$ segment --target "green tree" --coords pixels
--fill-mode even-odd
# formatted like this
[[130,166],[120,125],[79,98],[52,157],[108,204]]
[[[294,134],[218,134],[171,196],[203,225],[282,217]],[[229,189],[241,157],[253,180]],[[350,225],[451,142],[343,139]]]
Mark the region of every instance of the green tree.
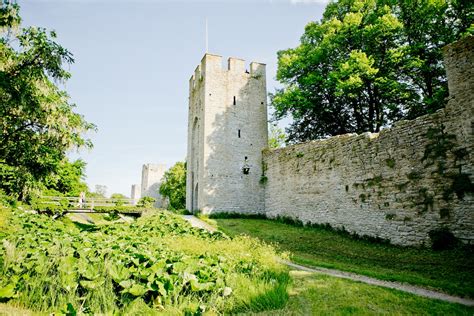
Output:
[[407,118],[411,119],[424,114],[431,113],[445,106],[445,99],[448,95],[446,76],[442,56],[441,48],[469,32],[469,28],[474,22],[474,2],[462,0],[446,0],[428,1],[398,0],[396,8],[397,16],[403,25],[403,35],[405,59],[402,68],[403,73],[416,90],[422,97],[422,101],[414,107],[408,109]]
[[128,199],[128,197],[120,193],[114,193],[112,194],[111,194],[110,198],[113,199]]
[[0,187],[8,193],[16,195],[23,200],[32,189],[50,175],[59,172],[67,150],[84,146],[91,147],[91,142],[82,136],[84,132],[95,129],[94,125],[86,122],[82,116],[74,112],[74,105],[70,103],[67,93],[59,88],[58,84],[67,80],[71,75],[63,68],[65,64],[70,64],[74,61],[71,53],[54,41],[56,36],[55,32],[48,32],[42,28],[32,27],[20,28],[19,6],[11,1],[2,0],[0,11]]
[[95,194],[96,195],[95,197],[105,198],[107,193],[107,186],[103,185],[95,185],[94,195]]
[[159,190],[160,194],[165,197],[168,197],[169,199],[170,208],[176,210],[185,208],[186,198],[186,162],[178,162],[166,172],[165,172],[162,183]]
[[119,206],[123,205],[128,198],[128,197],[120,193],[112,193],[110,197],[115,204],[115,205]]
[[443,106],[446,93],[446,77],[442,63],[440,48],[465,33],[473,22],[472,7],[461,1],[448,0],[425,1],[401,0],[343,0],[328,4],[321,21],[308,23],[298,47],[278,52],[278,65],[277,78],[285,87],[276,91],[271,97],[276,120],[290,115],[294,121],[288,129],[288,140],[292,143],[352,132],[378,132],[382,127],[404,118],[411,118],[435,111]]
[[270,124],[269,125],[269,135],[268,144],[269,148],[274,149],[283,147],[285,145],[286,137],[286,136],[283,130],[276,125]]
[[44,184],[47,189],[52,189],[68,196],[79,196],[81,192],[87,192],[88,190],[87,184],[84,181],[86,164],[83,160],[79,159],[71,163],[68,159],[63,159],[60,163],[58,167],[56,172],[50,175],[45,179]]

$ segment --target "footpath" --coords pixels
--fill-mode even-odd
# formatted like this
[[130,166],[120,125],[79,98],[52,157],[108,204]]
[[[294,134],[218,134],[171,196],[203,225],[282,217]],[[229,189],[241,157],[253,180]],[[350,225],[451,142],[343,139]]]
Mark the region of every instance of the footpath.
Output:
[[[293,269],[315,273],[323,274],[335,277],[342,278],[382,287],[394,289],[429,298],[470,306],[474,306],[474,300],[455,296],[431,290],[421,287],[404,283],[388,281],[386,281],[357,274],[339,270],[316,267],[309,267],[282,260],[281,262]],[[192,215],[183,215],[183,218],[189,222],[194,227],[205,229],[212,232],[216,231],[216,228],[196,217]]]

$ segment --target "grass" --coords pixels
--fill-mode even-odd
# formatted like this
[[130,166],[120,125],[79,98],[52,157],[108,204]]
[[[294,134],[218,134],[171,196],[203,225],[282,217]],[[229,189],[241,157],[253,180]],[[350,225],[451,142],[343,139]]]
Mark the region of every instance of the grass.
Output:
[[31,316],[44,315],[44,314],[19,307],[13,306],[9,304],[0,303],[0,315],[12,315]]
[[474,254],[472,250],[467,248],[438,251],[427,249],[407,248],[361,240],[355,240],[351,237],[321,228],[305,227],[299,227],[265,219],[247,219],[222,218],[208,220],[229,236],[245,234],[276,245],[282,251],[289,251],[294,262],[305,265],[337,269],[357,273],[384,280],[404,282],[434,289],[456,295],[474,298]]
[[474,308],[421,297],[400,291],[382,288],[348,280],[300,271],[291,271],[292,282],[289,291],[290,298],[285,308],[278,311],[262,313],[262,315],[470,315],[474,314]]

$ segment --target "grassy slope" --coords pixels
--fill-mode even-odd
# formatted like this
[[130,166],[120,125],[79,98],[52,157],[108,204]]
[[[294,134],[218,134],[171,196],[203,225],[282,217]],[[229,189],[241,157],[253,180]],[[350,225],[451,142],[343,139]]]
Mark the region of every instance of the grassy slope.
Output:
[[278,245],[281,250],[292,252],[292,260],[300,264],[333,268],[353,272],[386,280],[405,282],[422,286],[429,287],[457,295],[474,297],[474,254],[468,251],[454,250],[434,252],[428,249],[402,248],[389,245],[375,244],[362,241],[357,241],[330,231],[313,228],[297,227],[269,220],[251,219],[215,219],[216,223],[221,230],[230,235],[247,234]]
[[440,301],[423,298],[418,296],[394,290],[377,287],[357,282],[316,274],[299,271],[291,271],[293,282],[290,291],[289,301],[284,309],[274,312],[268,312],[262,314],[287,315],[384,315],[470,315],[474,314],[474,308]]

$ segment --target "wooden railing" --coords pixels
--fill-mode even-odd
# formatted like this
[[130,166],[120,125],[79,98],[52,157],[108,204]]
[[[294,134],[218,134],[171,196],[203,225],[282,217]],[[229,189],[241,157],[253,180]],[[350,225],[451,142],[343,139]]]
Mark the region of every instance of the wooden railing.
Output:
[[92,210],[96,207],[108,207],[120,205],[125,206],[134,206],[134,199],[122,199],[100,198],[86,198],[81,202],[79,197],[69,197],[47,196],[42,196],[41,198],[42,202],[40,203],[45,204],[61,205],[65,202],[62,201],[67,201],[69,206],[74,208],[83,209],[87,209]]

